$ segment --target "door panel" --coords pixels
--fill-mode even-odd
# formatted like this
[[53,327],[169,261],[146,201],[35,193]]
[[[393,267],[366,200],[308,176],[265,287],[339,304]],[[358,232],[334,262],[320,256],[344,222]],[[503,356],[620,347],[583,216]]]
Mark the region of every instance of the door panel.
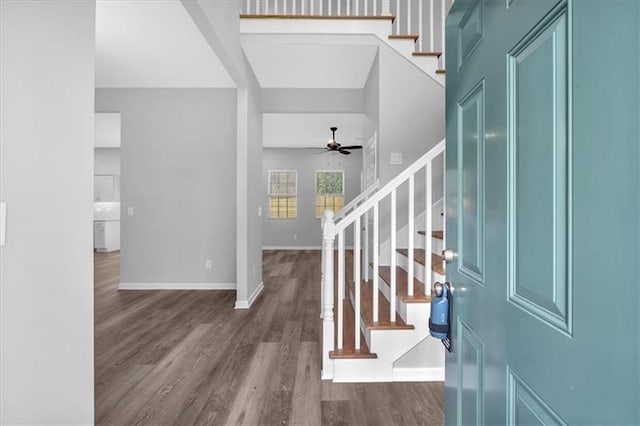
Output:
[[509,181],[511,185],[509,196],[509,235],[510,251],[509,300],[526,312],[559,329],[570,334],[571,282],[568,272],[570,265],[567,242],[570,234],[567,218],[570,189],[568,185],[568,173],[570,165],[567,128],[569,122],[568,89],[567,8],[561,8],[548,15],[508,55],[507,95],[508,99],[508,118]]
[[459,133],[458,138],[458,167],[462,174],[458,184],[458,201],[460,222],[459,223],[460,270],[480,284],[482,284],[482,277],[484,254],[483,216],[484,208],[484,171],[483,167],[484,149],[484,82],[480,81],[461,101],[458,106]]
[[[624,0],[456,0],[447,18],[447,99],[446,204],[448,245],[460,256],[447,267],[447,279],[453,284],[452,349],[446,360],[446,424],[640,424],[640,290],[640,148],[640,39],[640,1]],[[605,62],[593,54],[607,51]]]

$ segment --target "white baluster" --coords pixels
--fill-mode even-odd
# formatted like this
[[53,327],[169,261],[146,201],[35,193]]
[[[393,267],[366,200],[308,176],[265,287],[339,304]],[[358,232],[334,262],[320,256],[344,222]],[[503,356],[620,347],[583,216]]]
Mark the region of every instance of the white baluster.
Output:
[[369,6],[368,8],[369,2],[369,0],[363,0],[364,2],[364,15],[367,16],[368,16],[369,12]]
[[337,5],[337,16],[340,16],[341,14],[342,0],[338,0]]
[[[320,309],[320,318],[323,318],[324,302],[324,283],[325,285],[324,277],[325,257],[326,253],[325,252],[324,245],[322,245],[321,256],[321,286]],[[321,218],[321,233],[324,237],[324,213]]]
[[283,0],[283,14],[287,15],[288,13],[288,0]]
[[364,225],[364,254],[363,259],[362,266],[364,273],[364,281],[369,282],[369,256],[370,258],[369,249],[369,210],[364,215],[365,224]]
[[355,0],[355,14],[356,16],[360,14],[360,0]]
[[407,34],[411,34],[412,22],[411,8],[412,0],[407,0],[407,28],[406,32]]
[[423,0],[418,0],[418,12],[419,16],[418,21],[418,34],[419,38],[418,45],[418,49],[419,51],[423,51],[423,37],[424,33],[423,22]]
[[333,263],[334,261],[333,250],[335,234],[335,224],[333,220],[333,212],[328,210],[324,212],[325,220],[323,234],[323,250],[325,250],[324,262],[324,284],[323,288],[324,292],[323,321],[323,342],[322,351],[323,355],[322,376],[323,379],[332,379],[334,374],[333,361],[329,357],[329,351],[334,350],[335,334],[334,315],[333,311],[334,297],[334,290]]
[[292,14],[295,15],[297,14],[297,0],[292,0]]
[[349,16],[351,15],[351,1],[353,0],[346,0],[346,15]]
[[397,264],[396,247],[396,195],[396,189],[394,188],[391,193],[391,217],[390,232],[391,236],[390,247],[390,270],[391,276],[390,293],[390,321],[395,323],[396,309],[396,268]]
[[430,40],[430,51],[433,52],[435,51],[435,40],[434,42],[435,33],[434,24],[435,26],[434,8],[434,4],[435,0],[429,0],[429,18]]
[[382,15],[388,16],[392,14],[391,13],[390,4],[391,0],[382,0]]
[[338,350],[342,349],[344,341],[343,333],[345,288],[345,252],[344,229],[338,233],[338,292],[339,296],[338,301],[339,305],[338,307],[337,348]]
[[314,15],[315,9],[315,0],[310,0],[309,15]]
[[426,164],[425,171],[425,239],[424,243],[425,251],[425,295],[430,295],[430,293],[432,282],[432,234],[433,212],[432,178],[432,162],[430,161]]
[[378,15],[378,8],[377,6],[378,2],[377,0],[373,0],[373,15],[376,16]]
[[[445,248],[447,247],[446,238],[447,237],[446,226],[447,213],[446,208],[447,205],[446,200],[446,173],[444,173],[443,180],[443,217],[442,223],[443,235],[443,240],[442,247]],[[442,158],[443,164],[443,170],[446,171],[446,151],[443,151],[442,155],[443,159]]]
[[355,222],[354,233],[354,245],[353,258],[355,293],[355,350],[360,350],[360,329],[361,315],[360,317],[361,309],[361,285],[360,262],[360,231],[361,221],[360,217],[357,217]]
[[328,15],[331,16],[332,16],[333,10],[333,0],[328,0]]
[[439,68],[444,69],[446,65],[445,62],[445,28],[446,12],[445,14],[446,6],[446,2],[443,1],[441,5],[441,50],[442,54],[440,58],[441,62],[441,67]]
[[271,12],[269,8],[269,0],[264,0],[264,13],[266,14],[270,14]]
[[379,320],[379,204],[375,202],[373,213],[373,319],[376,324]]
[[414,234],[414,215],[415,211],[414,204],[415,180],[414,175],[411,175],[409,179],[409,188],[408,211],[408,279],[407,286],[408,296],[414,296],[414,243],[415,239]]

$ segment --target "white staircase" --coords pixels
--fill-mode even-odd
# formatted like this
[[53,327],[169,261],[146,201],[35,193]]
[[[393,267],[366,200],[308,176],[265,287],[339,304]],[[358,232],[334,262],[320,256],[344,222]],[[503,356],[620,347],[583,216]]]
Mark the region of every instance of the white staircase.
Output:
[[242,35],[306,35],[372,35],[388,45],[425,73],[443,85],[445,81],[444,60],[444,24],[446,13],[454,0],[266,0],[248,0],[242,2],[241,31]]
[[[444,141],[441,141],[414,163],[382,187],[372,186],[335,215],[327,211],[323,219],[322,284],[322,378],[339,382],[360,382],[444,380],[444,348],[440,341],[429,336],[428,324],[432,282],[445,280],[442,259],[437,255],[443,248],[443,224],[439,212],[433,206],[434,162],[444,161]],[[243,2],[240,26],[243,45],[255,47],[265,43],[276,45],[375,45],[396,57],[403,57],[396,62],[415,68],[437,84],[444,87],[444,17],[453,0],[247,0]],[[424,204],[416,206],[416,199],[424,200]],[[406,201],[401,201],[408,190],[410,194]],[[395,78],[395,74],[387,73],[387,79]]]
[[[444,349],[440,341],[429,337],[428,323],[432,282],[445,279],[441,257],[432,253],[432,247],[441,247],[444,234],[439,230],[433,231],[433,163],[444,160],[444,141],[442,141],[386,185],[347,208],[336,222],[332,212],[326,211],[323,223],[323,273],[322,284],[323,352],[323,379],[347,382],[370,382],[404,380],[444,380]],[[406,213],[409,235],[407,247],[396,248],[397,230],[397,216],[400,211]],[[390,238],[391,254],[385,259],[380,258],[380,224],[391,223]],[[424,191],[425,212],[417,216],[414,201],[417,194],[416,180],[419,175],[423,180],[418,189]],[[398,206],[396,193],[405,187],[410,191],[408,206]],[[413,351],[420,351],[421,363],[403,362],[403,357]],[[373,235],[370,249],[364,250],[363,242],[370,226]],[[346,250],[346,235],[353,231],[353,250]],[[422,217],[421,234],[416,228],[416,217]],[[427,249],[415,248],[420,239]],[[372,269],[370,279],[362,277],[369,274],[369,265]]]

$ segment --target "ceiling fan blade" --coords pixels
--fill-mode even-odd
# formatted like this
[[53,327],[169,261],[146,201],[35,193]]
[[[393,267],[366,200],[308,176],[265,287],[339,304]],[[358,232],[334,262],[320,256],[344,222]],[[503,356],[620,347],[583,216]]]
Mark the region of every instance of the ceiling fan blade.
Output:
[[342,146],[341,149],[362,149],[362,146],[360,145],[355,145],[351,146]]
[[324,149],[324,150],[317,152],[316,153],[316,154],[320,154],[332,151],[328,149]]
[[340,148],[339,150],[338,148],[338,152],[342,153],[341,154],[349,155],[352,154],[348,151],[344,149]]

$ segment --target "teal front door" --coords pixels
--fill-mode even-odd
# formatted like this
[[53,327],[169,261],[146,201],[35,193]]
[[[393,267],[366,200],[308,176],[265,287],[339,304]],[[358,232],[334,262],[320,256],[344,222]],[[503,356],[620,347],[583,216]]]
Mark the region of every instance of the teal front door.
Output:
[[452,351],[446,358],[446,424],[640,424],[640,324],[639,127],[639,77],[640,1],[632,0],[456,0],[447,19],[446,38],[447,53],[446,244],[455,256],[447,266],[447,278],[453,287],[452,318]]

